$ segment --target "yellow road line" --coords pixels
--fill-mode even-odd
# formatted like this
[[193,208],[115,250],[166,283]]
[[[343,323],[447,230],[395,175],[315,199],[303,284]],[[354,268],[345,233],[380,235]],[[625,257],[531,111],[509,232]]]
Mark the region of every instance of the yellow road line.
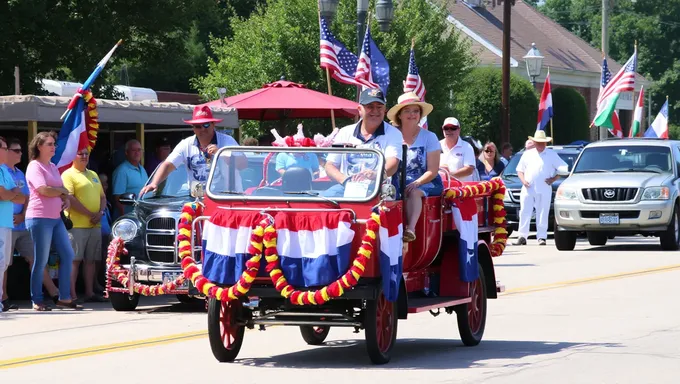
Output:
[[50,362],[94,355],[140,348],[145,347],[154,346],[192,340],[202,338],[207,336],[207,330],[199,331],[169,335],[154,338],[117,343],[113,344],[96,346],[41,355],[29,356],[20,358],[5,360],[0,360],[0,370]]
[[[30,356],[6,360],[0,360],[0,370],[20,367],[57,361],[121,351],[193,340],[208,336],[206,330],[168,335],[154,338],[124,342],[113,344],[96,346],[41,355]],[[591,277],[533,286],[520,287],[506,290],[501,296],[541,291],[617,279],[676,270],[680,269],[680,264],[666,266]]]
[[506,290],[501,296],[542,291],[553,289],[599,282],[643,275],[671,271],[680,269],[680,264],[666,266],[639,270],[591,277],[558,282],[539,285],[514,288]]

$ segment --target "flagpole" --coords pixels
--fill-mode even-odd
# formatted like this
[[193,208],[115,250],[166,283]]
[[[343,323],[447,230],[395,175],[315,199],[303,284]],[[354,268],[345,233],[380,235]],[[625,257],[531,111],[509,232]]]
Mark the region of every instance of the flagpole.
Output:
[[[332,96],[332,89],[330,72],[328,68],[325,68],[326,72],[327,85],[328,93],[329,96]],[[334,109],[330,108],[331,117],[332,129],[334,130],[336,129],[336,125],[334,113]],[[319,26],[321,26],[321,21],[320,8],[317,8],[318,14]]]
[[557,144],[555,142],[553,130],[553,118],[550,118],[550,124],[551,136],[553,139],[553,145]]

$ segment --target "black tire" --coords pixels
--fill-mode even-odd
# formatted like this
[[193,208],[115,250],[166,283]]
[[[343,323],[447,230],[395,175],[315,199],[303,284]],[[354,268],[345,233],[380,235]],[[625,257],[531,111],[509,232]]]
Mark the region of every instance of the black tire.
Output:
[[322,345],[328,335],[330,328],[329,326],[300,326],[300,331],[303,338],[305,342],[309,345]]
[[555,245],[558,251],[570,251],[574,250],[576,242],[577,234],[576,232],[568,231],[560,231],[556,222],[553,227],[555,227],[554,234]]
[[243,307],[239,301],[222,302],[214,298],[210,298],[208,306],[208,329],[210,346],[214,356],[219,362],[232,362],[237,357],[242,345],[245,329],[245,325],[234,325],[233,322],[241,318]]
[[391,357],[390,352],[395,344],[397,332],[398,320],[398,311],[397,302],[388,302],[383,294],[381,287],[376,300],[368,300],[363,318],[367,350],[370,360],[377,365],[389,363]]
[[660,245],[663,250],[670,250],[672,251],[680,249],[680,213],[676,204],[673,211],[671,222],[670,222],[666,231],[662,232],[660,236]]
[[139,302],[140,294],[134,293],[132,296],[126,293],[109,292],[109,299],[114,310],[124,312],[131,311],[135,311],[136,307],[137,307]]
[[607,234],[603,232],[589,232],[591,231],[587,232],[587,237],[590,244],[590,245],[597,246],[602,246],[606,245],[608,238]]
[[469,303],[455,308],[457,316],[458,330],[462,341],[465,346],[477,346],[481,341],[484,333],[487,313],[487,296],[485,278],[482,266],[478,264],[479,272],[479,278],[470,284],[470,294],[473,300]]

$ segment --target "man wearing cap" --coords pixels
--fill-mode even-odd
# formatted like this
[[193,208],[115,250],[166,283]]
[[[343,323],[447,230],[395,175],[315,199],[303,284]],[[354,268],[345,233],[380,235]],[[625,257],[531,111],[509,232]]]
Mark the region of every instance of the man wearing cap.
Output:
[[447,168],[451,176],[461,181],[473,181],[473,174],[476,169],[476,160],[472,146],[465,141],[460,139],[460,123],[455,117],[447,117],[442,126],[442,130],[444,137],[440,142],[442,153],[440,160],[440,166]]
[[[161,164],[151,182],[140,190],[140,196],[148,192],[157,190],[159,184],[166,180],[169,174],[181,166],[186,167],[188,177],[190,182],[206,183],[212,158],[220,148],[228,146],[239,146],[234,137],[215,131],[215,124],[223,120],[214,118],[211,109],[207,106],[195,106],[193,112],[192,120],[183,120],[192,126],[194,135],[182,140]],[[236,156],[236,169],[244,169],[247,165],[247,159],[243,156]],[[237,190],[240,179],[237,171],[236,178]]]
[[537,239],[539,245],[546,245],[549,212],[552,194],[552,185],[559,177],[557,173],[558,169],[566,171],[568,166],[555,151],[546,147],[548,142],[552,141],[552,137],[546,137],[545,131],[539,129],[534,136],[528,136],[534,144],[534,148],[524,151],[516,169],[519,178],[523,185],[520,194],[520,220],[517,239],[514,245],[526,245],[526,241],[529,231],[533,210],[536,209],[536,219]]
[[[340,129],[334,140],[334,144],[348,144],[353,145],[357,148],[371,148],[383,152],[385,159],[385,168],[387,176],[390,177],[395,174],[402,156],[401,148],[403,140],[401,132],[396,128],[384,121],[386,110],[384,93],[378,88],[370,88],[363,91],[360,96],[360,103],[359,108],[361,119],[357,124],[348,125]],[[375,159],[348,154],[331,153],[327,156],[325,169],[328,176],[339,183],[322,194],[327,197],[336,197],[343,196],[345,192],[345,186],[347,182],[360,182],[370,181],[375,182],[380,176],[373,167]]]

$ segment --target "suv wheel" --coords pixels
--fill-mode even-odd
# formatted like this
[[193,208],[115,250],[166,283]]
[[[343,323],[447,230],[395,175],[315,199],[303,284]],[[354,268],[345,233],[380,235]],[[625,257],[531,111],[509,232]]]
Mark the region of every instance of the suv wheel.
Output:
[[603,232],[587,232],[587,237],[590,244],[590,245],[597,246],[602,246],[606,245],[608,238],[607,234]]
[[676,204],[673,211],[672,217],[667,229],[661,233],[660,238],[660,245],[663,250],[678,250],[680,247],[680,213]]
[[554,233],[554,237],[556,248],[560,251],[571,251],[575,248],[576,240],[576,232],[570,231],[561,231],[555,222],[554,229],[555,227]]

